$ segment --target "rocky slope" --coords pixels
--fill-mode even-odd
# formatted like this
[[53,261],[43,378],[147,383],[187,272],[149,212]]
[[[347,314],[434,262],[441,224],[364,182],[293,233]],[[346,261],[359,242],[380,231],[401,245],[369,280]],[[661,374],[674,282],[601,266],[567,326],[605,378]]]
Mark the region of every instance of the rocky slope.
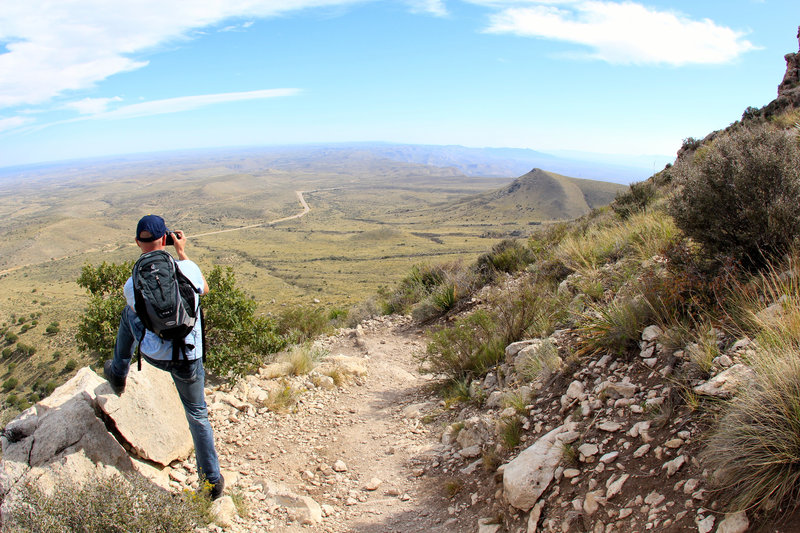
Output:
[[[435,392],[430,379],[419,374],[415,357],[424,347],[422,333],[404,316],[376,319],[316,342],[330,354],[312,374],[289,377],[281,364],[269,365],[231,390],[209,389],[208,394],[212,422],[229,489],[249,509],[240,517],[227,497],[216,504],[220,517],[210,531],[445,532],[550,531],[718,531],[727,533],[747,531],[746,515],[724,516],[707,490],[708,474],[698,459],[704,421],[690,405],[676,400],[683,392],[672,378],[687,352],[667,350],[659,341],[663,333],[655,325],[644,330],[638,354],[627,360],[596,353],[577,366],[569,355],[576,342],[575,333],[562,329],[546,339],[531,339],[508,346],[506,362],[471,388],[481,403],[446,405]],[[140,401],[136,379],[120,399],[112,395],[102,380],[87,370],[5,428],[2,482],[6,502],[13,502],[13,482],[25,478],[52,485],[59,476],[81,476],[87,471],[134,468],[172,491],[197,486],[197,472],[184,446],[159,457],[161,447],[123,436],[124,427],[157,420],[163,415],[99,407],[113,402]],[[694,395],[725,396],[746,376],[738,362],[749,342],[718,336],[721,355],[715,359],[711,380],[694,380]],[[532,382],[521,378],[521,369],[539,358],[553,371]],[[520,445],[504,444],[504,429],[514,420],[520,427]],[[97,433],[66,436],[55,427],[91,427]],[[274,395],[291,391],[297,401],[282,410]],[[72,410],[84,413],[80,423],[57,418]],[[152,427],[134,430],[134,435],[163,433]],[[340,385],[325,375],[335,366]]]

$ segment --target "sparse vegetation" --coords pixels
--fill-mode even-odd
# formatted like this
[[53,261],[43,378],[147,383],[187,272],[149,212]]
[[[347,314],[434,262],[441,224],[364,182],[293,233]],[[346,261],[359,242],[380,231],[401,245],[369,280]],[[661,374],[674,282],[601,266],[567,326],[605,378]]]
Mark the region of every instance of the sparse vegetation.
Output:
[[800,151],[794,135],[767,125],[760,125],[752,128],[743,128],[718,138],[693,159],[692,163],[676,166],[679,188],[670,205],[670,211],[679,227],[690,237],[703,245],[709,254],[729,256],[747,265],[760,267],[789,250],[800,231],[800,212],[797,208],[797,199],[800,195]]
[[134,532],[170,532],[188,531],[208,523],[210,518],[208,499],[173,494],[156,486],[137,473],[124,476],[102,477],[91,478],[78,488],[72,483],[56,485],[51,495],[32,485],[25,485],[21,490],[20,498],[10,516],[4,515],[4,526],[11,531],[34,531],[44,533],[99,533],[124,530]]
[[442,374],[456,380],[483,376],[503,358],[505,345],[495,333],[495,322],[489,314],[481,310],[455,322],[453,327],[441,329],[433,334],[426,353],[422,358],[424,369],[437,374]]

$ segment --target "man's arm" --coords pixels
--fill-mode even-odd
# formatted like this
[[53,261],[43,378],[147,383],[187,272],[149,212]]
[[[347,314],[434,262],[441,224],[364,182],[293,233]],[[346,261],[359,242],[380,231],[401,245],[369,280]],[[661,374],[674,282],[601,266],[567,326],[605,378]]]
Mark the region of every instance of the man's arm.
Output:
[[[180,229],[172,233],[173,237],[175,251],[179,260],[189,260],[188,256],[185,251],[185,248],[187,240],[185,234]],[[207,294],[210,290],[207,282],[202,274],[201,274],[203,281],[203,289],[202,294]]]

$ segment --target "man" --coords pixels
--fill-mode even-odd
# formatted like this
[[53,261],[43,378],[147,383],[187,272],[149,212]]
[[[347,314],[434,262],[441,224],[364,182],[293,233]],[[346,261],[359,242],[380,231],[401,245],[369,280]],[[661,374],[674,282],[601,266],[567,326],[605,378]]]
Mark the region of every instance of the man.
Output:
[[[132,278],[128,278],[123,289],[128,304],[123,310],[114,351],[114,359],[105,362],[104,375],[118,395],[124,391],[127,376],[136,344],[141,340],[140,351],[147,362],[157,368],[170,372],[182,402],[194,444],[199,475],[211,484],[211,499],[218,499],[222,494],[224,485],[215,448],[213,432],[209,422],[204,393],[204,380],[205,376],[202,358],[203,351],[200,318],[186,338],[186,357],[173,362],[172,341],[162,339],[150,330],[146,331],[135,310],[135,298]],[[135,241],[142,254],[156,250],[164,250],[169,235],[172,239],[180,270],[191,282],[201,295],[209,291],[208,285],[198,266],[189,259],[185,251],[186,239],[182,231],[169,232],[162,217],[148,214],[138,222]]]

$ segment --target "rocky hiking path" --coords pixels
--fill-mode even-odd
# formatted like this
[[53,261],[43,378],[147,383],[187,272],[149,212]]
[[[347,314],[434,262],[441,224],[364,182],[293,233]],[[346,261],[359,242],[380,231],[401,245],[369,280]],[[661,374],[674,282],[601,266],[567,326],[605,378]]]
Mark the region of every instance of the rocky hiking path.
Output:
[[[291,378],[308,382],[309,389],[299,396],[294,413],[279,414],[263,408],[255,412],[227,410],[212,402],[212,422],[216,432],[223,470],[231,480],[232,491],[241,491],[248,502],[250,517],[233,519],[229,530],[236,531],[311,531],[340,532],[443,532],[476,531],[476,518],[453,507],[446,490],[448,478],[427,471],[436,454],[440,433],[434,424],[423,424],[423,416],[441,408],[429,379],[418,372],[414,356],[426,348],[422,333],[403,317],[380,318],[316,343],[335,358],[341,356],[363,362],[363,371],[344,387],[327,389],[315,386],[306,378]],[[249,379],[250,387],[259,388],[257,378]],[[314,517],[316,501],[323,517]]]

